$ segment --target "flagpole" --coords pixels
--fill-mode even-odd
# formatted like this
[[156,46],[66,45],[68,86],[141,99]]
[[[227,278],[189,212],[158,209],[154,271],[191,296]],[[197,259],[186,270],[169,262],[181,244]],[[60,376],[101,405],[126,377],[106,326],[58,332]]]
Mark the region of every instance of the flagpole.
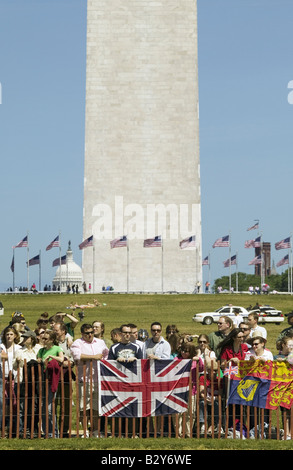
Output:
[[29,292],[29,233],[27,230],[27,292]]
[[39,291],[41,291],[41,250],[39,250]]
[[129,293],[129,244],[128,235],[127,238],[127,293]]
[[229,252],[229,259],[228,257],[229,261],[229,292],[231,292],[231,241],[230,230],[229,233],[229,249],[228,254]]
[[290,234],[290,242],[289,255],[290,265],[289,263],[290,277],[290,292],[292,296],[292,286],[293,288],[292,283],[292,231]]
[[94,241],[93,243],[93,281],[92,292],[95,293],[95,250]]
[[211,286],[211,276],[210,261],[210,253],[209,251],[209,256],[208,261],[209,259],[209,265],[208,263],[209,267],[209,286],[208,291],[210,294],[211,290],[210,292]]
[[61,273],[61,232],[59,229],[59,274],[60,272],[59,277],[59,292],[61,295],[61,276],[62,278]]
[[161,261],[162,277],[162,281],[161,279],[162,285],[162,295],[164,292],[164,278],[163,280],[164,272],[164,267],[163,250],[163,235],[161,238],[161,249],[162,247],[161,251],[162,257]]
[[13,246],[13,293],[15,289],[15,249]]
[[236,292],[238,292],[238,251],[236,251]]

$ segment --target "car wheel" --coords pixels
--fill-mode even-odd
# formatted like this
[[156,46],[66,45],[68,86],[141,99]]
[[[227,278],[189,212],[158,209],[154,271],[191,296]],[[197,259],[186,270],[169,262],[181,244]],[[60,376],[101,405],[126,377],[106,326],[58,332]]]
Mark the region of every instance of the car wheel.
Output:
[[213,322],[213,318],[211,317],[205,317],[203,321],[203,324],[206,325],[211,325]]

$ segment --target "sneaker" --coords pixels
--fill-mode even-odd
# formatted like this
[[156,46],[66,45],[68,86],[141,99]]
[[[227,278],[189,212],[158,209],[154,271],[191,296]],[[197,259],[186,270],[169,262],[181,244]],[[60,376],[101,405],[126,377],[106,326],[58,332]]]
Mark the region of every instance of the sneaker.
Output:
[[203,423],[200,428],[200,434],[205,434],[205,426]]

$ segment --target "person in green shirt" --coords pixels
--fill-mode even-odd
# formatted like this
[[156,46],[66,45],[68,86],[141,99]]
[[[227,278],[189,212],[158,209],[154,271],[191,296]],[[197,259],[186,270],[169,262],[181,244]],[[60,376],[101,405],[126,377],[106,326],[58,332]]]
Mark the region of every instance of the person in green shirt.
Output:
[[[37,354],[37,358],[38,362],[42,362],[44,365],[44,371],[46,370],[48,362],[52,361],[53,359],[57,361],[61,366],[64,360],[64,354],[62,348],[58,344],[57,336],[55,332],[47,329],[43,335],[44,347],[39,350]],[[53,437],[53,431],[55,436],[55,437],[59,437],[56,413],[55,415],[55,419],[53,422],[53,401],[57,391],[52,392],[51,387],[48,387],[48,397],[46,397],[46,392],[43,397],[43,401],[42,424],[43,432],[48,433],[48,437]],[[47,427],[47,422],[46,415],[48,412],[48,430]]]

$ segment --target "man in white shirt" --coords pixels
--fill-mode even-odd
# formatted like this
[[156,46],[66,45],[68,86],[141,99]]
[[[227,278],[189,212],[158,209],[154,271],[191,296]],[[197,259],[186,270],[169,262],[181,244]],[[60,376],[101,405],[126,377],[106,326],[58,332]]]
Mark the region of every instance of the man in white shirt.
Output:
[[256,333],[263,338],[267,339],[267,331],[265,328],[258,325],[258,321],[259,317],[257,313],[250,313],[248,316],[248,320],[247,322],[248,326],[251,328],[250,335],[251,338],[254,333]]
[[170,359],[171,355],[171,347],[169,343],[161,335],[162,329],[162,325],[158,322],[153,322],[151,326],[151,333],[152,337],[147,340],[143,343],[143,358],[150,359]]

